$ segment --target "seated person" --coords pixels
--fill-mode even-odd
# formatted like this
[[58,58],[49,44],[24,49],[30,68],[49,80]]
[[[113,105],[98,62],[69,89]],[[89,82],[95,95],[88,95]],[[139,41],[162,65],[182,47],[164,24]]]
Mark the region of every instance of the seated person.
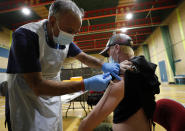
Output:
[[[151,130],[153,114],[155,109],[155,94],[159,93],[159,87],[160,83],[159,83],[156,75],[155,74],[156,65],[146,61],[143,56],[134,57],[134,53],[131,47],[133,42],[129,36],[124,34],[114,34],[109,40],[105,49],[100,53],[108,58],[109,55],[109,62],[113,62],[120,63],[120,69],[121,69],[120,73],[121,81],[115,80],[111,81],[101,100],[98,103],[94,109],[89,113],[87,117],[83,119],[79,127],[79,131],[91,131],[105,119],[110,113],[114,111],[113,118],[113,131],[147,131]],[[130,61],[130,70],[128,66]]]

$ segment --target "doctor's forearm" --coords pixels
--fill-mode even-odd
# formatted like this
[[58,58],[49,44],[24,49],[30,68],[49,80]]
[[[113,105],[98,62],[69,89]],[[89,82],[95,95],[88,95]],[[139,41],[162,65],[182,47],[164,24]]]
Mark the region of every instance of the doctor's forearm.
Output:
[[100,68],[101,69],[103,62],[96,58],[91,56],[89,56],[88,59],[85,60],[84,63],[85,64],[90,67],[95,68]]
[[84,64],[90,67],[95,68],[101,68],[104,62],[92,56],[86,54],[86,53],[83,52],[81,53],[77,56],[75,57]]
[[42,78],[41,72],[35,72],[33,73],[29,73],[23,74],[23,76],[25,80],[28,85],[34,92],[37,96],[42,95],[54,96],[66,94],[76,92],[81,90],[84,85],[83,81],[69,82],[59,82],[50,80],[46,80]]
[[33,89],[37,95],[41,95],[56,96],[72,93],[79,91],[83,90],[82,89],[83,84],[82,80],[81,82],[57,82],[50,80],[44,80],[40,82],[34,87],[33,88]]

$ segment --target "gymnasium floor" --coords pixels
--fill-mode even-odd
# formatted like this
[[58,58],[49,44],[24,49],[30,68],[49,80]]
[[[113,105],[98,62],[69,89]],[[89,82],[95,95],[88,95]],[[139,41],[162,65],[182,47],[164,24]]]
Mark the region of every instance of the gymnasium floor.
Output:
[[[158,95],[156,95],[156,100],[163,98],[167,98],[172,99],[179,102],[185,106],[185,85],[162,85],[161,88],[161,93]],[[64,131],[76,131],[78,130],[78,126],[80,122],[81,118],[83,118],[85,116],[85,112],[81,109],[72,110],[71,108],[68,113],[68,117],[66,118],[67,117],[63,117],[63,127]],[[4,122],[5,116],[4,118],[5,108],[5,101],[4,97],[0,97],[0,131],[7,131],[6,127],[5,129],[4,126]],[[156,127],[156,131],[165,131],[165,129],[158,125]],[[107,118],[106,122],[111,122],[112,118],[112,114]],[[64,104],[63,107],[63,115],[65,116],[65,109],[68,104]],[[80,105],[77,101],[75,104],[75,107],[81,106]]]

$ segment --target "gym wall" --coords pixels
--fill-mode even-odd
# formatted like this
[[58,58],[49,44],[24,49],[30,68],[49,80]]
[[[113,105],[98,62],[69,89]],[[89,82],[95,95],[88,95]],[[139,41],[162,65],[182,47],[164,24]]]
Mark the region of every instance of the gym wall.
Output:
[[[148,45],[151,62],[153,62],[157,64],[158,65],[156,73],[159,77],[160,81],[161,79],[161,72],[164,70],[166,70],[167,77],[167,81],[165,82],[171,83],[169,82],[174,82],[174,76],[179,75],[185,75],[185,28],[185,2],[184,2],[181,4],[175,9],[174,10],[163,22],[163,25],[167,25],[169,31],[169,35],[171,39],[171,44],[173,60],[173,63],[175,67],[175,74],[173,74],[173,70],[171,67],[168,54],[167,55],[167,50],[165,47],[164,39],[165,39],[161,29],[163,27],[158,27],[150,36],[145,42]],[[143,48],[140,47],[135,51],[136,55],[138,55],[143,54]],[[158,68],[161,67],[162,69]]]
[[0,30],[0,82],[5,81],[7,78],[7,76],[5,72],[6,72],[8,60],[9,50],[10,44],[11,46],[12,31],[6,28],[1,27]]

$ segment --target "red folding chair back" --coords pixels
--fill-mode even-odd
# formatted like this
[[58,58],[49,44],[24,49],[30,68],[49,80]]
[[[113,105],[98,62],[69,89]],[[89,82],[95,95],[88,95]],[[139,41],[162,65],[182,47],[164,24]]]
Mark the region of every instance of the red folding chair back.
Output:
[[156,108],[154,114],[154,119],[153,117],[154,122],[155,122],[159,124],[164,127],[167,131],[185,131],[185,107],[181,104],[173,100],[167,99],[161,99],[157,101]]

